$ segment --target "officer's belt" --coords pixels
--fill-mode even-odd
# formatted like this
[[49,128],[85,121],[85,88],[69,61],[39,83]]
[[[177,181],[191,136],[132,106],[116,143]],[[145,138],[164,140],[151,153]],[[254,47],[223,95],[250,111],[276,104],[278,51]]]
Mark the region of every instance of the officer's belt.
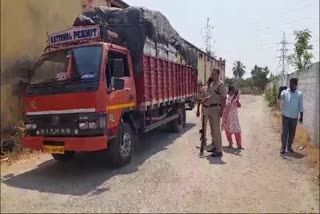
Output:
[[210,105],[203,105],[203,107],[208,108],[210,107],[221,106],[221,104],[212,104]]

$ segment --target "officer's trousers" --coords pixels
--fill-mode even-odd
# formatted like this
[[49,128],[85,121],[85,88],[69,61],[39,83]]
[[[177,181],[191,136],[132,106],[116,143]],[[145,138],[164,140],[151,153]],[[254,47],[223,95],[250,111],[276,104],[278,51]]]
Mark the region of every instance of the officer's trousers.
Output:
[[220,125],[220,120],[221,122],[220,115],[220,111],[221,107],[220,106],[216,106],[212,107],[204,108],[204,112],[207,111],[208,119],[210,127],[211,135],[213,142],[217,152],[222,152],[222,141]]

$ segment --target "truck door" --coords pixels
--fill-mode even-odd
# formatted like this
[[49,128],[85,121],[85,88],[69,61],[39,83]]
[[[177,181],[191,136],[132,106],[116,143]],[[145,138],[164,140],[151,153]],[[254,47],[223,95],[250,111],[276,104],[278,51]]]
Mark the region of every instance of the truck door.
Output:
[[135,107],[136,103],[135,89],[134,80],[132,76],[132,71],[130,71],[129,60],[128,55],[125,53],[112,50],[109,50],[106,62],[106,70],[105,68],[106,76],[106,85],[107,93],[107,105],[108,125],[108,129],[117,127],[121,118],[123,112],[133,109]]

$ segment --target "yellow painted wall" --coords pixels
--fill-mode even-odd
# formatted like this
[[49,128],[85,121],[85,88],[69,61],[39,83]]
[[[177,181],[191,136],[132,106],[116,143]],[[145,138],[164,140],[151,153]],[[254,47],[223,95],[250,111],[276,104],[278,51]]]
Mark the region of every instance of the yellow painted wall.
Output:
[[1,128],[7,125],[8,121],[15,121],[21,118],[22,107],[18,97],[12,96],[11,89],[12,81],[7,78],[7,72],[12,72],[13,67],[17,62],[17,60],[25,60],[29,62],[41,55],[46,45],[46,34],[47,32],[51,33],[71,26],[76,17],[81,13],[82,0],[1,0],[1,80]]
[[202,57],[200,57],[200,53],[198,51],[198,81],[202,82],[204,84],[210,76],[213,68],[219,69],[220,71],[220,78],[223,82],[225,78],[225,66],[224,66],[217,60],[215,60],[211,58],[210,57],[208,61],[208,57],[206,55],[202,54]]
[[206,81],[205,80],[205,74],[204,69],[205,71],[205,66],[204,62],[205,64],[204,55],[203,57],[199,57],[199,52],[198,54],[198,81],[200,81],[203,85]]

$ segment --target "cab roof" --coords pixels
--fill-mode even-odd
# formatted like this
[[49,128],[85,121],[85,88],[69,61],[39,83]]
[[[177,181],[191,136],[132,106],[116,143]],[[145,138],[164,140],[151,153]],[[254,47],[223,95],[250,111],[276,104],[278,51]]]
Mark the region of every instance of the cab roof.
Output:
[[44,52],[55,50],[67,49],[71,47],[87,46],[98,45],[105,45],[114,46],[118,49],[123,49],[120,42],[118,34],[114,32],[109,29],[102,29],[100,25],[92,25],[90,26],[84,26],[72,27],[68,29],[55,33],[48,35],[47,46]]

